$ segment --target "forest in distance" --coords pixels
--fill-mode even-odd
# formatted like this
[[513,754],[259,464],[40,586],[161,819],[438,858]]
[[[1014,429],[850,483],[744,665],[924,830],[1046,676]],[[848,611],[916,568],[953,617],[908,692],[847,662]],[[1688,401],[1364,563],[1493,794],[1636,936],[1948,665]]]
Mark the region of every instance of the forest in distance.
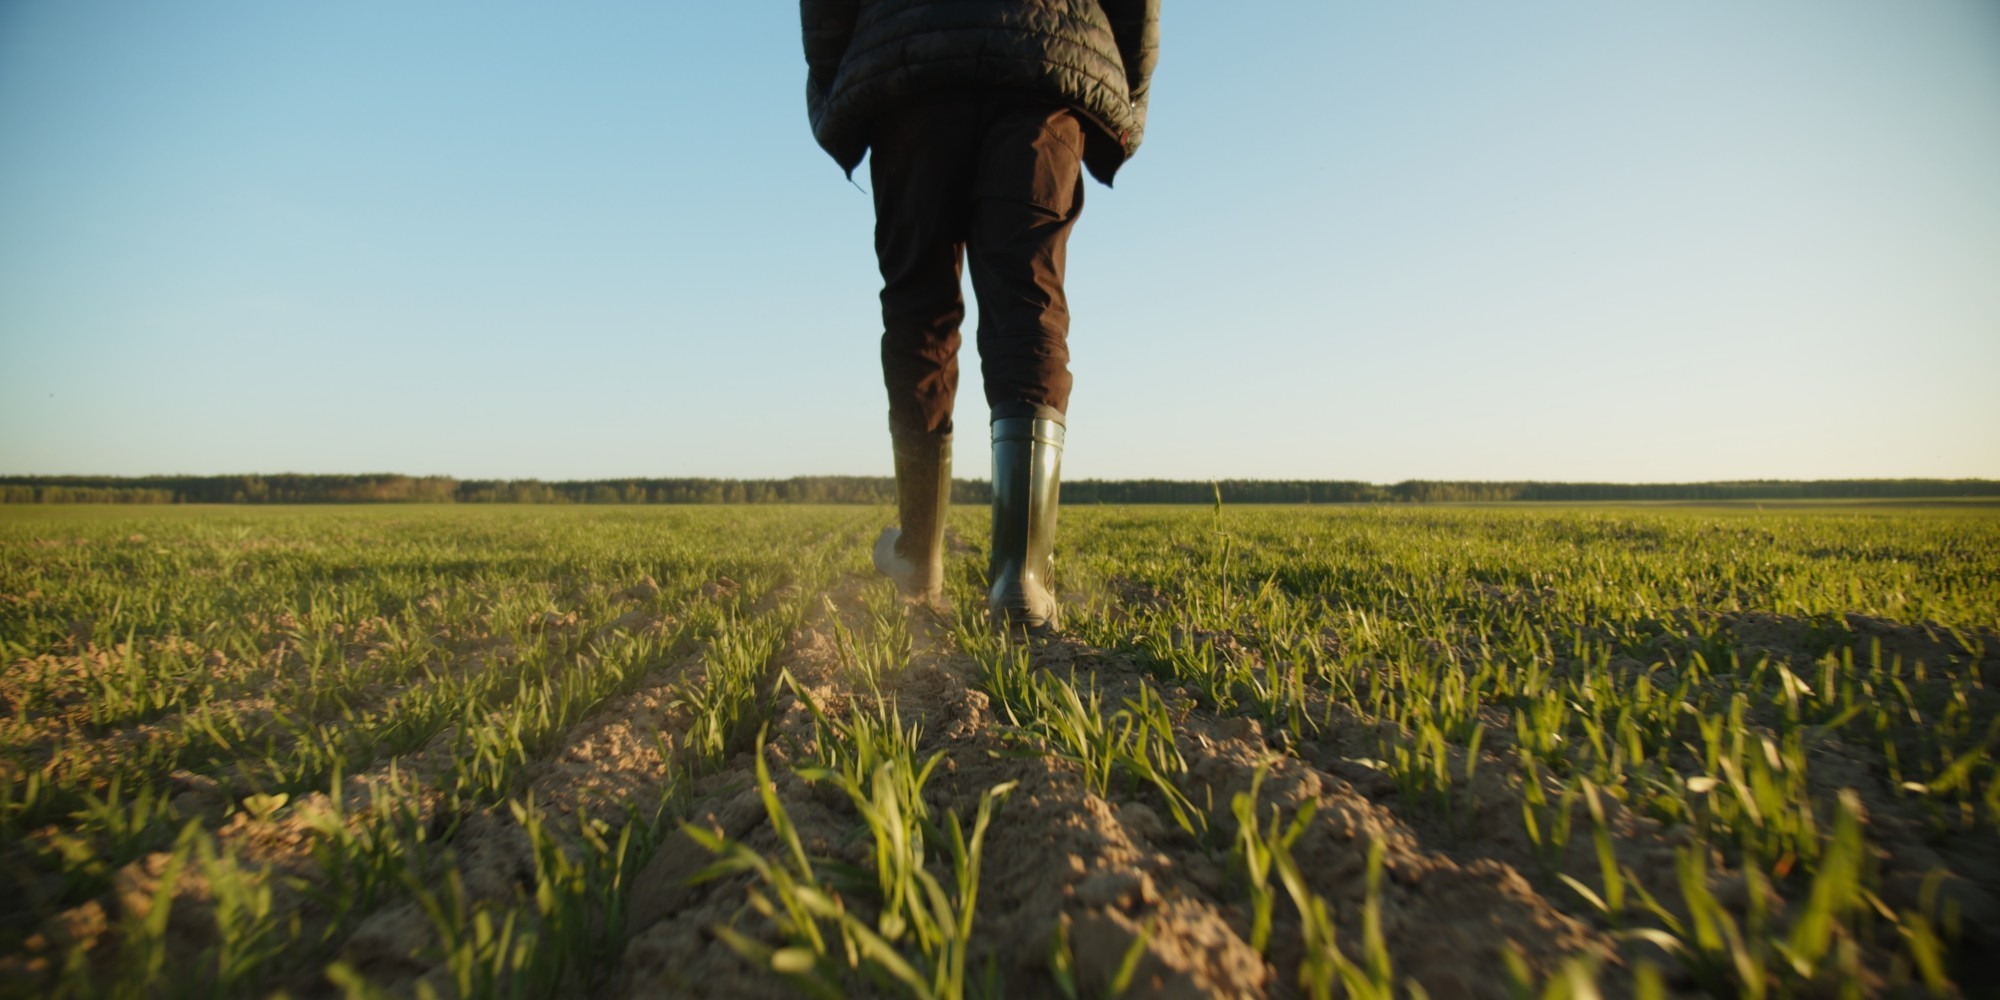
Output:
[[[687,504],[882,504],[895,502],[893,478],[862,476],[800,476],[781,479],[651,478],[558,481],[457,479],[452,477],[373,473],[115,477],[105,476],[0,476],[0,503],[229,504],[410,503]],[[2000,498],[2000,481],[1983,479],[1754,480],[1688,483],[1602,483],[1408,480],[1389,485],[1340,480],[1141,480],[1075,480],[1062,486],[1067,504],[1292,504],[1343,503],[1731,501],[1929,499]],[[959,479],[954,483],[954,503],[981,504],[991,501],[988,481]]]

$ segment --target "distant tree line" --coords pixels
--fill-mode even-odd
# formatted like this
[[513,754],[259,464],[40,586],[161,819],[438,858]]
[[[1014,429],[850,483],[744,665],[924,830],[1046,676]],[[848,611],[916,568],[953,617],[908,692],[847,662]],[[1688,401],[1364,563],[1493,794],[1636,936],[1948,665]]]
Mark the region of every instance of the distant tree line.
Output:
[[0,503],[108,502],[113,503],[258,503],[456,502],[460,483],[449,477],[417,477],[395,474],[324,475],[318,474],[278,474],[262,475],[113,477],[43,476],[0,477]]
[[1083,481],[1062,484],[1063,501],[1087,503],[1213,503],[1219,495],[1223,503],[1416,503],[1543,501],[1679,501],[2000,497],[2000,480],[1901,479],[1895,480],[1736,481],[1732,482],[1645,484],[1409,480],[1389,485],[1352,481],[1302,480],[1224,480],[1217,482],[1158,480]]
[[[894,502],[894,481],[889,477],[807,476],[778,479],[663,478],[576,481],[476,480],[384,474],[346,475],[307,474],[120,477],[38,476],[0,477],[0,503],[227,503],[250,504],[328,503],[776,504],[881,504]],[[2000,497],[2000,480],[1899,479],[1881,480],[1748,481],[1669,484],[1407,481],[1389,485],[1329,480],[1082,480],[1063,484],[1063,501],[1073,504],[1213,503],[1218,497],[1226,504],[1411,503],[1542,501],[1686,501]],[[991,500],[986,481],[956,480],[953,502],[980,505]]]
[[12,504],[39,503],[166,504],[179,502],[173,490],[147,487],[102,487],[59,485],[32,485],[11,483],[0,486],[0,503]]

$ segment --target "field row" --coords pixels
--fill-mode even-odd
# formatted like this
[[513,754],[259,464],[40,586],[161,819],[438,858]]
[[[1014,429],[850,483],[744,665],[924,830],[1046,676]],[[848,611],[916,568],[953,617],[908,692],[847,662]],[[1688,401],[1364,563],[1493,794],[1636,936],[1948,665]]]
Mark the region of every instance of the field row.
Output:
[[1575,995],[1588,983],[1614,994],[1967,993],[2000,987],[1975,959],[2000,925],[2000,712],[1982,677],[2000,655],[2000,518],[1978,511],[1762,513],[1690,509],[1066,509],[1058,581],[1069,608],[1061,639],[1023,648],[984,627],[980,510],[953,512],[952,616],[911,615],[864,563],[883,511],[872,509],[342,509],[1,512],[0,827],[12,891],[0,917],[1,983],[52,994],[547,995],[562,992],[877,995]]

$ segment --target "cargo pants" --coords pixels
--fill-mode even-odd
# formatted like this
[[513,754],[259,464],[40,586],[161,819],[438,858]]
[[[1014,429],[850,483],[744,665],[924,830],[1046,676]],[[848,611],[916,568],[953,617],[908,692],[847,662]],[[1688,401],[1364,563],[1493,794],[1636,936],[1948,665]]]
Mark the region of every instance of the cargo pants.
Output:
[[1065,412],[1072,385],[1067,344],[1069,316],[1064,289],[1066,242],[1083,205],[1082,126],[1075,113],[1061,106],[1008,97],[945,95],[878,120],[871,136],[871,177],[876,214],[875,245],[883,282],[881,355],[892,429],[917,433],[949,432],[959,373],[957,359],[965,310],[960,281],[961,261],[968,262],[980,312],[977,340],[988,407],[1022,404]]

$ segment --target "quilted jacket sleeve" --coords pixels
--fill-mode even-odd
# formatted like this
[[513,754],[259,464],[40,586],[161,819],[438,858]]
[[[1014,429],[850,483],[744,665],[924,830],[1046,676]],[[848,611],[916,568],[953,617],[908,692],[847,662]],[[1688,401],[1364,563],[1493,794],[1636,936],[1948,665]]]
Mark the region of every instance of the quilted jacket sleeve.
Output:
[[1101,0],[1101,4],[1112,29],[1126,73],[1129,92],[1133,103],[1141,112],[1145,108],[1150,81],[1158,56],[1159,32],[1158,20],[1160,0]]
[[833,82],[853,34],[860,0],[801,0],[800,7],[805,58],[808,64],[808,104],[815,120]]

